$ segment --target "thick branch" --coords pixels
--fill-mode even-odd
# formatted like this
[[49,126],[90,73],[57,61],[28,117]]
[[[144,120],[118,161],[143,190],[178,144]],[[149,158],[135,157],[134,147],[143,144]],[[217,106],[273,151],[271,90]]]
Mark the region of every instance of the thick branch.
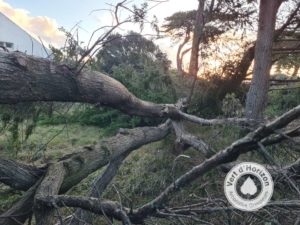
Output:
[[7,104],[12,104],[20,102],[41,101],[81,102],[102,104],[116,108],[128,114],[144,116],[161,117],[166,105],[155,104],[138,99],[125,88],[122,84],[110,77],[98,72],[84,71],[77,75],[70,70],[67,66],[61,65],[54,65],[51,61],[44,59],[32,57],[21,53],[10,53],[0,52],[0,103]]
[[156,117],[165,117],[185,119],[199,124],[208,125],[220,124],[224,122],[233,123],[241,122],[245,123],[244,119],[207,120],[186,114],[177,109],[175,105],[167,104],[156,104],[139,99],[129,92],[122,84],[110,77],[101,73],[86,70],[77,75],[72,72],[67,66],[55,65],[49,60],[37,58],[25,55],[21,53],[10,53],[0,52],[0,104],[11,104],[20,102],[37,101],[51,101],[74,102],[80,102],[101,104],[118,109],[128,114],[133,115]]
[[41,198],[58,194],[66,173],[66,169],[63,164],[62,162],[54,164],[53,164],[49,166],[48,170],[44,178],[39,186],[35,196],[34,214],[36,219],[36,224],[39,225],[43,225],[45,224],[50,225],[55,223],[54,213],[55,213],[54,209],[54,205],[47,207],[43,205],[38,204],[38,200]]
[[[138,209],[128,213],[128,209],[123,209],[133,223],[140,223],[142,220],[150,215],[155,215],[157,209],[161,209],[170,194],[176,191],[180,188],[188,184],[211,169],[212,169],[223,163],[229,162],[235,160],[238,155],[251,150],[257,147],[257,143],[260,142],[266,144],[270,144],[282,140],[285,135],[276,135],[271,138],[267,138],[269,135],[274,133],[277,129],[281,129],[300,116],[300,106],[298,106],[283,115],[272,122],[253,131],[243,138],[235,142],[230,146],[216,154],[207,160],[192,169],[180,177],[171,185],[160,194],[157,198]],[[78,207],[85,209],[89,208],[90,211],[102,214],[104,211],[98,212],[95,210],[98,208],[91,205],[100,204],[99,199],[85,198],[79,198],[75,199],[71,197],[51,196],[47,196],[47,199],[39,198],[40,201],[49,202],[49,198],[56,198],[55,202],[59,205],[59,201],[64,202],[65,206]],[[295,170],[298,166],[298,162],[285,169],[291,170]],[[114,218],[119,218],[113,213],[116,205],[112,205],[114,209],[110,209],[107,213],[111,213]],[[286,132],[291,135],[296,135],[299,129]],[[65,203],[65,201],[73,201],[73,203]],[[79,204],[83,199],[84,203]],[[86,206],[82,206],[82,204],[86,204]]]
[[174,121],[172,123],[177,139],[176,137],[176,144],[184,144],[188,146],[191,146],[202,153],[205,157],[208,157],[214,154],[214,153],[205,142],[191,134],[185,130],[183,125],[182,122],[178,122]]
[[3,225],[18,225],[23,224],[26,220],[32,213],[32,209],[34,200],[34,196],[37,189],[40,183],[40,181],[39,180],[36,184],[31,187],[28,191],[24,193],[20,200],[4,213],[0,215],[0,224]]
[[176,58],[177,66],[177,70],[179,74],[179,75],[184,76],[182,75],[187,75],[188,73],[184,71],[184,69],[182,67],[183,61],[183,57],[181,53],[184,46],[189,42],[190,38],[190,33],[191,32],[187,31],[185,38],[183,42],[183,43],[180,44],[178,48]]
[[179,118],[181,118],[187,121],[204,126],[222,125],[227,124],[234,124],[242,126],[245,125],[252,125],[256,123],[256,121],[254,120],[249,119],[245,118],[234,118],[216,119],[206,119],[202,118],[192,115],[179,111],[178,110]]
[[[42,198],[39,201],[44,204],[49,206],[54,203],[59,207],[71,207],[80,208],[95,213],[99,215],[105,215],[121,221],[125,220],[124,219],[124,214],[128,216],[133,223],[137,224],[142,222],[139,217],[136,216],[136,211],[134,210],[130,213],[130,209],[123,207],[116,202],[106,200],[102,201],[102,200],[96,198],[92,198],[72,196],[50,196]],[[192,214],[194,215],[206,213],[212,213],[221,211],[236,210],[236,208],[232,207],[221,207],[217,206],[213,207],[205,206],[203,203],[198,205],[196,204],[190,206],[186,206],[166,209],[168,213],[169,212],[176,214],[187,215]],[[268,203],[265,207],[269,208],[278,207],[286,208],[294,210],[299,210],[300,206],[300,202],[297,200],[289,200],[285,201],[275,201]],[[162,217],[166,217],[156,212],[153,216]],[[207,203],[215,201],[213,200],[207,199]]]
[[[39,198],[39,202],[46,205],[50,206],[54,203],[59,207],[74,207],[83,209],[100,215],[104,215],[121,221],[124,221],[124,214],[126,215],[130,212],[129,209],[123,207],[119,204],[117,202],[109,201],[103,201],[99,199],[90,197],[86,197],[66,196],[60,195],[58,196],[50,196]],[[134,218],[133,220],[131,219],[134,223]]]
[[[100,198],[105,190],[109,184],[117,174],[118,171],[124,160],[129,154],[130,152],[127,153],[122,155],[121,155],[113,161],[111,161],[103,173],[97,177],[96,178],[93,183],[89,194],[89,197],[98,198]],[[88,211],[84,211],[81,209],[77,209],[74,216],[73,214],[71,218],[71,224],[75,225],[80,224],[85,224],[85,222],[92,222],[93,215]]]
[[292,121],[299,117],[300,117],[300,105],[299,105],[276,119],[272,122],[264,126],[259,127],[259,128],[240,139],[231,144],[230,146],[219,152],[213,156],[184,174],[180,177],[173,183],[164,190],[160,195],[150,202],[146,204],[137,210],[137,214],[142,217],[146,215],[153,214],[157,209],[161,208],[163,203],[168,200],[169,195],[174,192],[185,186],[191,182],[204,174],[210,170],[224,163],[230,162],[235,160],[241,154],[249,151],[257,147],[257,143],[274,132],[275,130],[280,129],[287,125]]
[[192,44],[192,49],[190,59],[189,71],[189,75],[197,77],[198,68],[199,52],[200,44],[203,34],[203,30],[205,23],[204,18],[204,14],[205,0],[201,0],[198,4],[198,8],[196,14],[195,26],[194,28]]
[[35,167],[26,165],[10,160],[0,158],[0,182],[1,182],[15,189],[20,190],[26,191],[27,190],[43,175],[45,171],[44,169],[40,169]]

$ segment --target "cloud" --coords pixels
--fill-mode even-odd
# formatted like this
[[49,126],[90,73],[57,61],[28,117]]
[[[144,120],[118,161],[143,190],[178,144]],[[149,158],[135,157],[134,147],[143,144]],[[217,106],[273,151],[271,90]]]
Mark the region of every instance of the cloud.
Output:
[[4,14],[14,22],[29,33],[39,41],[38,37],[41,38],[45,45],[50,44],[58,47],[63,45],[65,37],[63,33],[58,30],[58,26],[57,22],[53,19],[45,16],[31,16],[29,11],[22,9],[16,9],[14,8],[3,0],[0,0],[0,11]]

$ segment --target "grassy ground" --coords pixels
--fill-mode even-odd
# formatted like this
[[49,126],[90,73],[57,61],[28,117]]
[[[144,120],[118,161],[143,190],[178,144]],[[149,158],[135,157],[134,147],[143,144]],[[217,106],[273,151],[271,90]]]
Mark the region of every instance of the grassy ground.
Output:
[[[16,158],[23,161],[30,162],[38,161],[41,163],[45,163],[49,161],[70,153],[79,146],[90,145],[100,140],[103,136],[102,130],[96,127],[90,126],[84,126],[76,124],[70,124],[68,125],[42,126],[37,126],[34,130],[33,134],[26,141],[22,141],[22,137],[19,144],[19,148],[17,149],[11,146],[10,140],[8,132],[4,132],[0,137],[0,147],[1,145],[0,155],[8,157]],[[10,146],[9,148],[3,146]]]
[[[17,159],[17,160],[38,166],[42,164],[47,163],[66,154],[73,152],[77,147],[92,144],[100,140],[103,136],[103,131],[97,127],[89,126],[83,126],[76,124],[70,124],[67,126],[63,125],[47,126],[37,126],[29,139],[20,143],[20,148],[15,149],[10,142],[10,136],[9,132],[3,132],[0,136],[0,157]],[[12,205],[20,196],[21,192],[10,192],[10,190],[7,186],[0,184],[0,212]],[[93,174],[74,189],[79,193],[85,193],[87,190],[92,180],[97,174]]]

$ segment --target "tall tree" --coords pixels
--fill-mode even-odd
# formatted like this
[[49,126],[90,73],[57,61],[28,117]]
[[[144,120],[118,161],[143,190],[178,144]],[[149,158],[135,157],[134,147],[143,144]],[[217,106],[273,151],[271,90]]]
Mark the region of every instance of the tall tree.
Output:
[[[136,95],[142,96],[143,99],[158,102],[166,97],[168,91],[172,89],[171,80],[169,74],[169,70],[171,63],[166,54],[161,51],[159,47],[151,40],[150,40],[138,33],[130,31],[125,35],[118,34],[118,33],[110,35],[107,42],[99,52],[96,57],[97,57],[95,64],[99,71],[103,71],[109,74],[120,82]],[[157,95],[154,98],[153,92]]]
[[146,66],[151,65],[155,65],[162,69],[167,73],[171,63],[168,59],[166,54],[161,51],[160,49],[153,41],[146,38],[140,34],[132,31],[124,35],[116,33],[109,36],[107,41],[103,48],[98,52],[97,56],[97,67],[102,71],[109,73],[113,73],[113,67],[118,66],[122,64],[132,65],[134,69],[141,71]]
[[[205,25],[202,37],[201,48],[205,49],[205,55],[210,54],[215,54],[215,50],[210,50],[210,46],[222,35],[233,30],[244,31],[246,32],[252,29],[255,22],[256,12],[257,11],[255,1],[250,1],[246,0],[240,1],[217,0],[215,1],[207,0],[205,10]],[[212,95],[216,96],[216,100],[222,100],[227,93],[238,92],[242,83],[250,72],[252,63],[254,56],[256,41],[244,43],[243,47],[244,51],[232,58],[224,57],[220,66],[217,72],[213,71],[206,71],[206,78],[212,83],[211,88],[206,97],[200,97],[203,99],[209,99]],[[197,10],[183,12],[177,12],[170,16],[165,18],[164,31],[176,41],[180,42],[177,53],[177,69],[179,74],[183,75],[187,75],[189,71],[184,71],[183,62],[186,61],[187,53],[191,51],[191,41],[193,36]],[[300,8],[300,1],[290,0],[285,2],[285,10],[278,19],[278,27],[274,34],[274,42],[283,38],[287,32],[290,34],[295,32],[298,28]],[[237,41],[240,41],[240,36],[237,36]],[[229,49],[232,45],[231,43],[228,45]],[[203,83],[207,86],[207,82]]]
[[[242,28],[246,25],[251,25],[251,16],[255,13],[253,1],[245,1],[237,3],[236,1],[212,0],[207,0],[205,1],[199,1],[197,10],[182,12],[177,12],[165,19],[165,23],[163,26],[165,32],[172,36],[176,40],[181,42],[178,48],[177,55],[177,69],[180,75],[185,75],[195,73],[195,70],[198,70],[197,66],[198,62],[196,59],[198,58],[200,45],[204,46],[226,32],[233,29],[236,30]],[[189,71],[184,71],[182,67],[183,59],[187,52],[191,52],[189,61],[190,63]],[[187,47],[190,43],[191,47]]]
[[189,74],[193,76],[197,76],[198,68],[199,48],[202,35],[205,22],[204,21],[204,12],[205,0],[199,0],[198,8],[196,13],[196,17],[194,30],[192,44],[192,48],[191,52],[189,70]]
[[279,8],[283,0],[260,0],[259,17],[259,22],[257,35],[257,39],[255,49],[255,59],[253,77],[249,91],[247,95],[246,106],[246,117],[253,119],[262,119],[264,110],[266,106],[269,83],[270,72],[272,64],[272,50],[275,26],[276,20],[276,16]]

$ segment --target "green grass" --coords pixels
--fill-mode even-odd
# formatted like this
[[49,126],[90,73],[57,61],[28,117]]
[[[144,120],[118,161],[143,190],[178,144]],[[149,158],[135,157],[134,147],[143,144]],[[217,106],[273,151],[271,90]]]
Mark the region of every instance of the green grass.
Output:
[[97,127],[91,126],[84,126],[77,124],[71,124],[67,125],[60,125],[48,126],[40,125],[35,128],[31,136],[25,141],[20,140],[19,148],[17,149],[13,147],[4,147],[10,145],[9,138],[9,132],[4,132],[0,137],[0,145],[2,149],[0,152],[1,156],[16,158],[16,156],[18,160],[24,160],[30,162],[40,160],[40,163],[44,163],[70,153],[74,151],[77,147],[86,145],[90,145],[95,143],[99,141],[103,136],[103,130]]

